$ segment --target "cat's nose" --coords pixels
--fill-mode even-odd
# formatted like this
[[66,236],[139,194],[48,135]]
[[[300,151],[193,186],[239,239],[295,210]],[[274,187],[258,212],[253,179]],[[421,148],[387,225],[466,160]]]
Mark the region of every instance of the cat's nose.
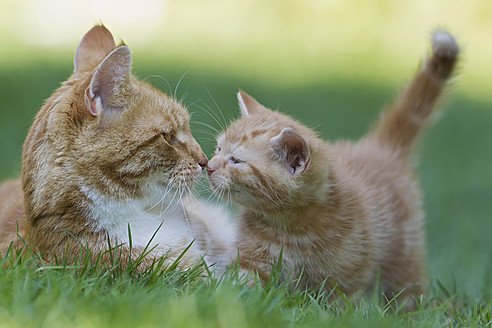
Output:
[[198,164],[199,164],[203,171],[204,168],[205,170],[206,165],[207,167],[208,162],[207,158],[204,157],[204,158],[200,160]]
[[208,175],[210,175],[216,170],[214,169],[209,166],[208,165],[207,170]]

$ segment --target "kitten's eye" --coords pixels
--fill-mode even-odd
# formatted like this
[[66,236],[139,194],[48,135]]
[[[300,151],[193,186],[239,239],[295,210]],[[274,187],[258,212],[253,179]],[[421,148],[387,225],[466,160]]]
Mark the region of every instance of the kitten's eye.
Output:
[[218,154],[221,150],[222,149],[218,146],[216,146],[215,154]]
[[239,164],[244,162],[245,161],[235,158],[237,157],[231,156],[228,160],[227,162],[233,164]]

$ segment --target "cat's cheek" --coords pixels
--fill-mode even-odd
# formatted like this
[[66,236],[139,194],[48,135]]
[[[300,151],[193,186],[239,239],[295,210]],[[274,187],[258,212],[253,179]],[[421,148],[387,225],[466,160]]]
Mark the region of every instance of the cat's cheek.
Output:
[[177,168],[174,174],[174,178],[173,178],[177,183],[186,185],[186,186],[190,187],[194,185],[202,176],[202,172],[200,167],[197,165],[184,165],[178,168]]

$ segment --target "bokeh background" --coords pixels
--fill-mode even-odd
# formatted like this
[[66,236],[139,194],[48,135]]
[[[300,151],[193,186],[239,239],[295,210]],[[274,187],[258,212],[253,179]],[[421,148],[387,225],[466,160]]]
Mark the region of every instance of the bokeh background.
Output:
[[290,114],[317,130],[326,139],[356,139],[364,134],[383,106],[389,102],[411,77],[429,48],[430,31],[444,27],[456,35],[463,49],[459,71],[442,106],[445,110],[421,142],[416,160],[424,193],[424,207],[427,213],[427,235],[429,254],[429,269],[434,286],[438,280],[448,289],[462,295],[490,298],[492,287],[492,64],[492,2],[488,0],[379,0],[371,1],[349,0],[137,0],[0,0],[0,180],[19,176],[22,143],[35,114],[52,91],[72,73],[73,55],[80,39],[95,23],[101,22],[133,49],[134,73],[164,91],[174,93],[188,106],[193,115],[193,132],[207,153],[212,154],[214,131],[196,122],[206,123],[219,130],[239,113],[235,95],[240,87],[265,104]]

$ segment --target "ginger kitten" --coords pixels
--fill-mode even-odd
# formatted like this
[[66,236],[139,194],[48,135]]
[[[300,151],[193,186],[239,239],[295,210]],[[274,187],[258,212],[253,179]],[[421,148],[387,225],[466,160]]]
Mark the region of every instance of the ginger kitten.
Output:
[[459,50],[454,38],[445,32],[437,31],[432,35],[433,53],[408,87],[385,113],[370,133],[357,142],[341,141],[330,143],[320,139],[313,131],[288,116],[266,108],[244,92],[238,92],[238,98],[242,117],[231,124],[226,131],[217,138],[217,149],[207,168],[209,181],[215,193],[231,199],[240,206],[238,241],[240,267],[252,268],[263,281],[269,278],[273,263],[277,262],[282,250],[282,262],[285,272],[300,276],[299,287],[317,290],[326,279],[325,289],[329,291],[335,286],[347,295],[370,290],[375,286],[379,271],[381,287],[389,298],[403,290],[405,296],[423,294],[427,285],[421,195],[409,157],[413,141],[424,126],[457,61]]
[[[62,258],[67,250],[70,258],[77,258],[86,245],[94,256],[108,249],[108,235],[113,246],[121,244],[122,259],[137,258],[148,244],[153,249],[144,264],[150,264],[153,259],[168,253],[169,263],[177,258],[186,247],[196,240],[180,262],[185,267],[197,263],[208,250],[210,257],[223,246],[218,240],[212,245],[213,235],[205,235],[206,222],[201,221],[191,201],[190,216],[180,200],[202,175],[208,159],[190,132],[188,112],[182,105],[131,74],[131,51],[126,45],[116,45],[110,32],[103,26],[95,26],[83,37],[76,51],[73,74],[46,102],[37,115],[24,144],[22,163],[22,181],[16,180],[0,187],[0,194],[5,195],[0,206],[0,235],[6,243],[16,231],[17,221],[21,226],[20,234],[26,239],[31,247],[49,255]],[[109,262],[109,254],[102,258]]]

